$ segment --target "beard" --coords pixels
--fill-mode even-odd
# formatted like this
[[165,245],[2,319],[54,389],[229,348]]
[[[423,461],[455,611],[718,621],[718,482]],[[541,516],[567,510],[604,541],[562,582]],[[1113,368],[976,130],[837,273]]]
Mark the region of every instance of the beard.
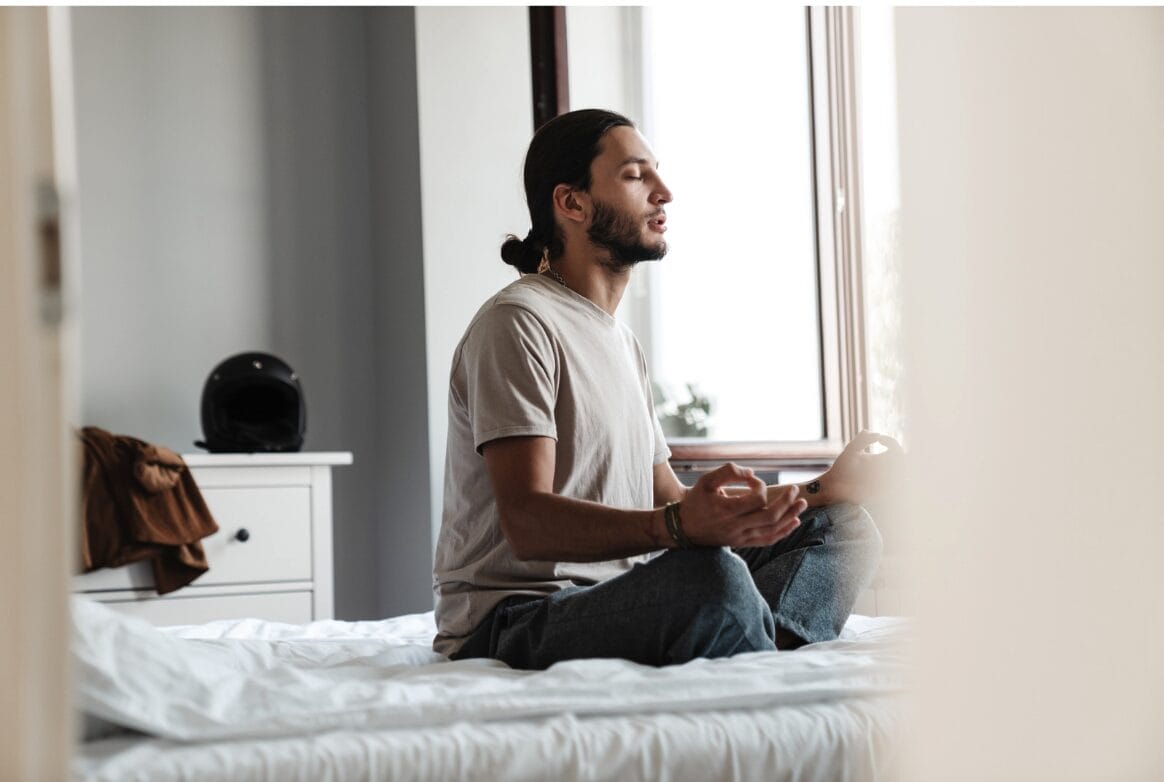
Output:
[[654,244],[645,244],[642,238],[642,229],[644,217],[622,212],[595,199],[593,220],[587,234],[592,244],[610,253],[609,265],[616,269],[632,267],[642,261],[661,260],[667,253],[667,243],[661,238]]

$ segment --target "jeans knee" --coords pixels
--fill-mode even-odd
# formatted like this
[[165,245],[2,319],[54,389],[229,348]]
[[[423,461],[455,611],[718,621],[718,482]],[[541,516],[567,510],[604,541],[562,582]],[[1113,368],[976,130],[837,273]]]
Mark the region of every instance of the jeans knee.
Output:
[[726,548],[716,548],[712,565],[708,569],[713,575],[722,594],[728,597],[732,597],[755,592],[755,588],[748,565],[737,555]]
[[854,504],[844,504],[836,506],[828,506],[827,511],[831,519],[831,527],[829,537],[833,543],[850,553],[845,557],[843,571],[848,579],[862,586],[867,586],[878,568],[883,550],[883,540],[880,532],[871,515],[864,507]]
[[700,602],[723,603],[736,599],[741,595],[756,591],[747,564],[727,548],[699,548],[686,551],[673,552],[672,556],[683,559],[683,579],[690,597]]
[[707,639],[710,646],[700,655],[709,657],[770,648],[767,639],[772,633],[772,621],[770,609],[757,588],[746,563],[726,548],[700,549],[699,563],[691,569],[690,589],[688,593],[689,605],[695,615],[694,622],[715,629]]
[[880,553],[883,546],[882,536],[872,516],[864,506],[853,503],[838,503],[824,507],[818,517],[832,530],[835,539],[860,543],[874,553]]

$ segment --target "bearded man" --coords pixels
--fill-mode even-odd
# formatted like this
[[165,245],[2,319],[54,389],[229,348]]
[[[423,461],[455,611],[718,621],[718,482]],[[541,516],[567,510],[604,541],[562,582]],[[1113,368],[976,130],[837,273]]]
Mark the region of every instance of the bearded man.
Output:
[[[455,350],[451,368],[444,508],[434,571],[438,630],[433,649],[454,658],[496,658],[516,668],[539,669],[573,657],[616,657],[656,666],[758,650],[787,649],[836,637],[876,566],[882,538],[861,502],[873,488],[882,462],[898,448],[891,439],[868,433],[851,442],[825,475],[806,485],[767,486],[748,469],[726,463],[686,488],[668,465],[670,453],[655,414],[646,360],[633,333],[614,317],[635,263],[665,256],[666,206],[672,199],[649,145],[630,120],[610,111],[584,110],[560,115],[536,131],[525,159],[524,182],[532,227],[524,240],[511,235],[501,248],[502,259],[523,274],[480,307]],[[865,451],[877,439],[891,449],[878,456]]]

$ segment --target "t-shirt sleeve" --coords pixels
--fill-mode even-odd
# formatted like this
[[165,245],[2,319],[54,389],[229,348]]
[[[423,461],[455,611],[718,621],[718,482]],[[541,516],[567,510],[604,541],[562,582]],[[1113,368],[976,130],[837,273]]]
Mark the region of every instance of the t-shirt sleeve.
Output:
[[645,355],[636,337],[634,343],[639,366],[639,372],[653,427],[654,444],[653,451],[653,464],[657,465],[668,461],[672,454],[665,437],[654,404],[654,395],[653,384],[650,379]]
[[557,354],[553,341],[542,322],[526,309],[510,305],[498,305],[483,315],[474,325],[462,353],[467,409],[477,452],[489,441],[512,436],[542,436],[558,439],[554,413],[558,386]]
[[652,419],[654,426],[654,435],[655,439],[653,463],[655,465],[661,464],[668,461],[672,454],[657,416],[654,412],[652,403]]

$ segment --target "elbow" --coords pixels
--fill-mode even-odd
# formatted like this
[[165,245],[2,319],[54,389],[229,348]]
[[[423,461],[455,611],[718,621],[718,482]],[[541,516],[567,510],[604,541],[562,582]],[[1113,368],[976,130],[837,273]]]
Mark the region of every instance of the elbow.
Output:
[[536,556],[530,551],[526,550],[519,550],[514,547],[515,558],[521,562],[527,562],[542,559],[544,557]]
[[533,541],[532,536],[528,534],[528,526],[522,524],[517,514],[504,508],[499,508],[500,526],[502,534],[516,558],[523,562],[541,559]]
[[506,535],[506,538],[516,559],[521,562],[527,562],[546,558],[539,554],[537,550],[521,539]]

